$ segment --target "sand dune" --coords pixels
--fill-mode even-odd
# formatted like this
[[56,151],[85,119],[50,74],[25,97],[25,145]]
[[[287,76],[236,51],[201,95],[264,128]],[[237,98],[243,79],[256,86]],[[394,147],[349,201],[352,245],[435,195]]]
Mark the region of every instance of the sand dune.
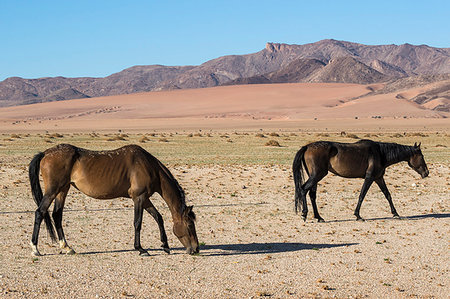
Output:
[[316,120],[329,121],[380,117],[387,118],[441,118],[450,116],[449,113],[434,111],[407,100],[417,94],[423,92],[424,88],[407,90],[402,93],[403,98],[399,98],[397,93],[375,95],[358,98],[370,92],[370,86],[354,84],[315,83],[295,83],[288,84],[228,86],[200,89],[165,91],[54,102],[4,108],[0,108],[0,122],[4,130],[27,129],[42,129],[56,127],[60,129],[75,129],[84,130],[116,128],[131,129],[154,127],[162,128],[181,127],[235,127],[237,122],[245,127],[267,126],[269,120],[273,126],[275,122],[282,123],[276,126],[298,126],[298,122]]

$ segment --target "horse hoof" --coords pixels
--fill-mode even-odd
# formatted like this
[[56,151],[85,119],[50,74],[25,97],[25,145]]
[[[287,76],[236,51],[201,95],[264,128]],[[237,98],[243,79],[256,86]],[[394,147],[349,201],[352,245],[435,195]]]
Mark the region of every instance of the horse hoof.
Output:
[[37,257],[42,256],[39,251],[32,251],[31,255],[35,257]]
[[142,251],[144,252],[140,252],[139,255],[142,256],[150,256],[148,252],[146,251]]
[[66,255],[75,255],[76,253],[72,248],[66,252]]
[[306,216],[302,216],[303,221],[306,222],[306,218],[307,220]]
[[402,217],[397,214],[392,216],[394,217],[392,218],[396,219],[400,219],[398,220],[404,219]]
[[322,223],[326,221],[322,218],[318,218],[317,221],[317,222]]
[[364,222],[366,220],[360,217],[358,217],[357,220],[358,221]]
[[170,248],[166,247],[163,247],[163,251],[168,254],[170,254]]

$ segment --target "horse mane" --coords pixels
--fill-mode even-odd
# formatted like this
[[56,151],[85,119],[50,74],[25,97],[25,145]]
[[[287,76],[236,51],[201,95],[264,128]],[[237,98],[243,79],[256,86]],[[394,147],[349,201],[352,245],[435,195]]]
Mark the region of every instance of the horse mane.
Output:
[[406,160],[412,156],[417,153],[418,149],[413,146],[402,145],[400,144],[395,143],[391,143],[375,142],[378,144],[380,151],[385,158],[387,163],[394,163]]
[[159,165],[164,172],[175,186],[179,192],[180,193],[181,211],[179,212],[183,213],[187,206],[186,205],[185,193],[183,189],[167,167],[162,163],[158,160],[157,160]]

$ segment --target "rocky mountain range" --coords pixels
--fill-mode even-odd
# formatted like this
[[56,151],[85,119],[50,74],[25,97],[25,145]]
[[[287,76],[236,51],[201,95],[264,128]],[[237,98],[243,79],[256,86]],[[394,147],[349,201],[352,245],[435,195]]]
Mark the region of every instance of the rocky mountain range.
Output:
[[450,74],[450,48],[436,48],[423,45],[416,46],[408,44],[398,45],[366,45],[329,39],[310,44],[298,45],[267,43],[264,49],[255,53],[244,55],[230,55],[211,60],[197,66],[164,66],[160,65],[134,66],[103,78],[72,78],[58,77],[31,79],[12,77],[0,82],[0,106],[10,106],[42,102],[143,92],[175,89],[200,88],[222,85],[245,84],[311,82],[336,82],[366,84],[391,81],[401,78],[446,74]]

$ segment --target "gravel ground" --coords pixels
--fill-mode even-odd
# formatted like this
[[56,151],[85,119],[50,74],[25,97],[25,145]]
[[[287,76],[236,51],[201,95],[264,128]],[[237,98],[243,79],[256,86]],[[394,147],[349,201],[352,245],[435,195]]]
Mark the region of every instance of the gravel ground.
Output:
[[290,168],[282,165],[264,166],[259,165],[247,166],[174,166],[170,167],[187,193],[188,204],[193,204],[197,217],[197,231],[201,247],[200,255],[188,256],[172,232],[169,211],[159,196],[153,196],[153,202],[164,217],[172,253],[168,255],[161,250],[157,225],[148,214],[144,216],[142,232],[142,245],[149,250],[150,257],[141,257],[133,249],[132,201],[128,199],[105,201],[92,199],[72,189],[66,201],[63,224],[68,242],[78,254],[70,256],[59,254],[58,245],[51,243],[42,225],[39,247],[43,257],[31,257],[30,241],[35,207],[30,195],[25,167],[16,167],[5,157],[0,173],[0,298],[32,297],[82,298],[189,298],[193,297],[208,298],[216,297],[245,298],[267,297],[278,298],[380,297],[401,298],[417,297],[449,298],[449,232],[450,228],[449,197],[450,168],[447,164],[429,163],[430,176],[423,180],[404,163],[388,168],[386,179],[401,219],[392,219],[387,201],[375,185],[371,187],[361,209],[365,222],[355,221],[353,214],[362,180],[350,180],[329,175],[319,185],[317,202],[325,223],[313,222],[311,206],[306,223],[293,210],[294,187]]

